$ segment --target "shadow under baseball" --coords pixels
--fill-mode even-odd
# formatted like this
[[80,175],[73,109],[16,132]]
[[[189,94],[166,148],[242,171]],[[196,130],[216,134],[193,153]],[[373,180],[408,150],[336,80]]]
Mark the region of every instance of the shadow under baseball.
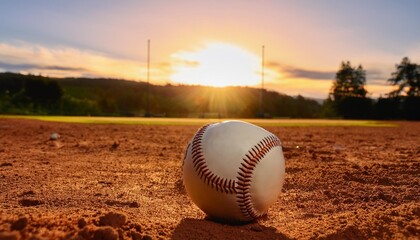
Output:
[[175,240],[188,239],[239,239],[275,239],[286,240],[291,238],[282,233],[278,232],[276,228],[263,226],[256,222],[252,222],[247,224],[235,225],[229,224],[225,224],[207,219],[199,219],[185,218],[176,227],[171,238]]

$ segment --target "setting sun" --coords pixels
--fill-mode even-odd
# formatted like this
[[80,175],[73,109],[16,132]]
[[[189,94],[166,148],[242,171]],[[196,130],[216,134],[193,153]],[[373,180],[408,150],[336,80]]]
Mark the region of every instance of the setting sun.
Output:
[[184,51],[175,53],[171,56],[175,63],[173,69],[174,72],[171,77],[172,81],[185,84],[193,84],[218,87],[233,86],[249,86],[256,85],[260,82],[261,64],[261,58],[237,46],[224,43],[209,43],[203,48],[197,51]]

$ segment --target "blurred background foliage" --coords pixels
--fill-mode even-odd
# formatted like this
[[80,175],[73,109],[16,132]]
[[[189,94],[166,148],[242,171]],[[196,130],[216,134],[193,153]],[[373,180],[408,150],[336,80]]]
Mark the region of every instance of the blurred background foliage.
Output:
[[228,87],[222,88],[198,86],[176,85],[146,85],[148,83],[114,79],[74,78],[54,78],[14,73],[0,73],[0,114],[44,115],[113,116],[147,116],[149,90],[150,112],[152,116],[178,117],[225,118],[248,118],[261,117],[284,118],[334,118],[357,119],[399,119],[420,120],[420,65],[413,63],[407,58],[403,58],[390,79],[384,81],[396,86],[396,90],[378,99],[367,98],[368,93],[365,88],[366,80],[366,72],[361,65],[355,67],[348,61],[342,62],[333,81],[328,97],[322,102],[300,96],[290,96],[273,91],[263,90],[263,104],[261,105],[261,89],[246,87]]

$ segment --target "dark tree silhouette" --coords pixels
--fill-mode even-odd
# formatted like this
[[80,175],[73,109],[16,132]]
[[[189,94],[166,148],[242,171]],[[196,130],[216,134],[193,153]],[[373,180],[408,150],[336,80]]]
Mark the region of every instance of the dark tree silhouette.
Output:
[[408,57],[404,57],[401,62],[401,63],[396,65],[396,71],[392,73],[392,77],[388,81],[393,85],[398,85],[398,89],[395,90],[390,93],[390,97],[400,96],[401,94],[411,97],[415,96],[416,97],[420,97],[420,65],[415,63],[411,63],[410,59]]
[[366,73],[361,65],[356,68],[352,67],[349,61],[346,62],[342,61],[340,68],[336,74],[335,81],[331,90],[331,93],[334,100],[339,100],[346,97],[365,97],[367,93],[365,89],[366,79]]
[[25,87],[25,93],[32,101],[43,104],[48,104],[55,103],[60,100],[63,94],[63,91],[57,81],[54,81],[47,78],[43,78],[35,76],[30,76],[33,78],[26,82]]
[[[386,106],[388,109],[392,107],[397,104],[399,112],[397,118],[402,118],[410,120],[420,120],[420,64],[412,63],[408,57],[404,57],[401,62],[402,63],[396,65],[396,71],[392,73],[391,78],[387,80],[393,85],[399,87],[393,91],[388,94],[388,101],[382,102],[387,104]],[[395,116],[389,114],[387,115],[383,115],[387,118],[396,118]]]
[[328,104],[332,104],[333,108],[338,116],[354,119],[368,118],[370,115],[372,104],[372,100],[366,97],[367,92],[365,88],[366,78],[366,72],[360,64],[357,68],[351,66],[349,61],[346,62],[342,61],[340,68],[336,74],[335,80],[330,92],[330,96],[331,102]]

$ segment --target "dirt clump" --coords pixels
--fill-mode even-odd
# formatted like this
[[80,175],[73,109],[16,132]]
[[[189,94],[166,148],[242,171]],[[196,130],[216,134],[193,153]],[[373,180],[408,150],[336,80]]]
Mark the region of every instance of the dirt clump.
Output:
[[14,222],[12,223],[10,228],[12,231],[15,230],[19,231],[24,229],[27,226],[28,220],[26,217],[22,217],[20,218]]
[[126,222],[127,218],[125,214],[113,212],[110,212],[100,217],[99,220],[99,225],[102,226],[110,226],[116,228],[123,226]]

